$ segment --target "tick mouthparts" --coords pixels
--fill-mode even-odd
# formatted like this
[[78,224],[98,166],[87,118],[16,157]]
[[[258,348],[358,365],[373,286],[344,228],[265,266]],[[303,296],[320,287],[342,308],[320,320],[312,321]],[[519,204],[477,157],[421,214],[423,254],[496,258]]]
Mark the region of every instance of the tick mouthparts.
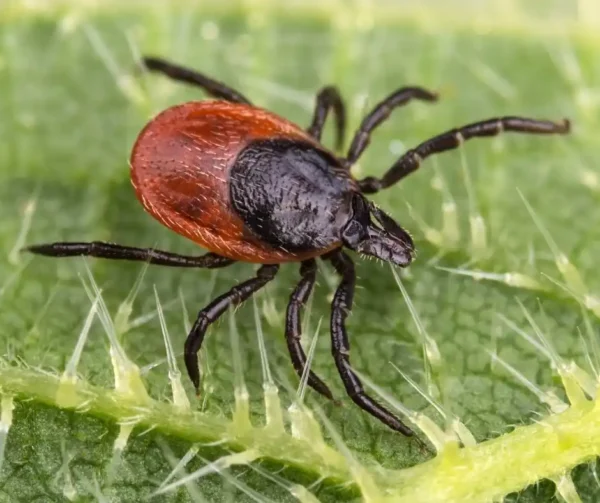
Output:
[[363,241],[356,247],[356,251],[402,267],[408,266],[411,262],[413,258],[412,254],[413,250],[411,242],[409,247],[402,240],[386,231],[373,226],[369,226],[368,231],[368,238]]
[[414,243],[409,233],[405,230],[391,217],[372,203],[370,203],[370,207],[371,213],[383,228],[387,232],[402,242],[405,247],[412,249],[414,249]]
[[414,259],[414,254],[411,252],[400,252],[392,255],[389,261],[390,262],[400,267],[407,267]]

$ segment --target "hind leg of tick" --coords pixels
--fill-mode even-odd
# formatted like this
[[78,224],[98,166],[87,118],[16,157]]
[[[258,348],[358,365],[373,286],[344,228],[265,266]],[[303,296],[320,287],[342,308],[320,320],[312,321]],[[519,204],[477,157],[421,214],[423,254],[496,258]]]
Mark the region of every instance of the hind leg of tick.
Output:
[[142,248],[126,246],[112,243],[95,241],[93,242],[56,242],[29,246],[21,250],[40,255],[52,257],[63,257],[86,256],[116,260],[141,261],[156,265],[192,268],[220,268],[228,266],[236,261],[210,252],[200,256],[188,256],[159,250],[152,248]]
[[153,57],[143,57],[141,63],[144,69],[153,72],[161,73],[173,80],[193,85],[199,87],[212,97],[222,100],[250,105],[251,101],[241,93],[223,83],[194,70],[175,64],[161,58]]

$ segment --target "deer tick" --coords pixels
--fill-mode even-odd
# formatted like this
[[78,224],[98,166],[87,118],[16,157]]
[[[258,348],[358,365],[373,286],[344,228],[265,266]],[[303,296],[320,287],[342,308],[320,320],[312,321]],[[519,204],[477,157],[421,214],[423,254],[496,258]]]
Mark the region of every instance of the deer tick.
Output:
[[[300,310],[312,292],[316,277],[316,257],[328,261],[342,278],[331,305],[330,327],[333,358],[348,395],[356,404],[394,430],[411,436],[411,429],[367,394],[349,362],[350,344],[344,323],[352,307],[355,284],[355,267],[345,248],[406,268],[413,258],[414,244],[408,232],[364,196],[392,186],[416,170],[430,155],[457,148],[467,139],[494,136],[504,131],[539,134],[567,134],[569,121],[554,122],[513,116],[500,117],[473,123],[440,134],[407,151],[380,177],[354,178],[350,170],[368,146],[372,132],[387,119],[393,110],[413,100],[436,102],[437,94],[420,87],[401,87],[379,103],[363,119],[344,157],[337,156],[319,141],[329,111],[335,116],[337,150],[341,149],[345,132],[346,115],[344,104],[336,86],[323,87],[317,95],[311,124],[305,129],[251,103],[243,94],[202,74],[157,58],[145,57],[142,65],[149,70],[201,88],[216,100],[187,102],[167,109],[151,120],[139,134],[130,157],[131,179],[136,195],[147,212],[167,227],[210,251],[202,256],[186,256],[150,248],[140,248],[102,242],[62,242],[29,246],[29,252],[55,257],[84,256],[149,262],[158,265],[193,268],[223,268],[237,261],[261,264],[255,276],[220,296],[200,311],[185,343],[184,357],[187,371],[195,388],[199,389],[200,375],[197,357],[208,327],[231,306],[241,304],[275,277],[281,263],[300,262],[300,280],[290,297],[286,312],[285,337],[295,372],[301,375],[307,360],[301,344]],[[308,385],[331,400],[331,390],[312,370],[308,375]]]

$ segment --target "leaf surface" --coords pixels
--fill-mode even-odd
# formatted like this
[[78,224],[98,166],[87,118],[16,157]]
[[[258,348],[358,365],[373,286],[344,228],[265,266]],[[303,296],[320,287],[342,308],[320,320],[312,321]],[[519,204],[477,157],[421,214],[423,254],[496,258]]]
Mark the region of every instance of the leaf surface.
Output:
[[[449,416],[459,418],[478,441],[506,439],[515,425],[530,425],[557,415],[491,355],[501,358],[543,392],[554,391],[558,401],[568,402],[563,386],[556,367],[574,361],[592,377],[598,324],[594,292],[600,292],[597,258],[600,252],[599,172],[596,166],[599,95],[598,39],[582,29],[544,30],[540,21],[530,30],[442,22],[366,8],[347,11],[221,6],[188,7],[159,2],[148,8],[57,9],[38,14],[14,5],[0,25],[0,245],[0,315],[4,353],[0,376],[5,447],[0,482],[1,501],[138,501],[156,491],[190,447],[199,451],[185,468],[189,473],[234,451],[259,450],[259,470],[279,471],[278,483],[242,464],[227,472],[248,487],[236,488],[224,474],[214,474],[156,497],[156,501],[243,501],[258,497],[292,501],[289,483],[306,485],[328,476],[310,490],[322,501],[350,500],[370,490],[345,457],[350,452],[379,489],[402,495],[414,475],[419,493],[441,469],[416,442],[393,433],[358,409],[345,397],[328,348],[328,306],[338,279],[324,263],[306,326],[305,348],[321,322],[312,368],[330,384],[344,406],[327,403],[307,390],[306,404],[318,421],[320,409],[332,427],[322,427],[329,446],[264,431],[263,374],[252,301],[210,328],[203,350],[203,394],[197,401],[185,375],[181,377],[196,416],[175,410],[153,287],[159,296],[179,368],[186,326],[211,298],[254,274],[254,266],[240,263],[218,272],[171,269],[97,260],[52,260],[15,253],[24,244],[61,240],[102,240],[196,254],[198,250],[151,219],[136,200],[128,176],[128,154],[139,130],[152,115],[172,104],[203,97],[198,90],[134,71],[138,53],[160,55],[202,71],[237,88],[258,104],[308,126],[317,89],[335,83],[347,101],[352,131],[372,105],[402,85],[420,85],[441,91],[437,104],[410,103],[378,129],[355,171],[358,176],[383,174],[405,149],[447,129],[488,117],[514,115],[573,120],[574,133],[566,138],[508,134],[494,139],[471,141],[459,150],[427,160],[419,172],[373,199],[415,235],[419,258],[401,279],[420,322],[420,330],[388,266],[356,258],[359,282],[349,326],[353,367],[411,410],[422,412],[444,429],[446,420],[399,374],[394,365],[428,392]],[[600,447],[592,443],[571,460],[562,450],[545,463],[533,430],[524,430],[523,453],[532,448],[531,477],[519,480],[519,462],[492,451],[484,461],[501,472],[496,481],[473,468],[477,480],[449,479],[463,501],[484,501],[480,485],[499,489],[501,497],[522,489],[519,501],[554,502],[555,486],[547,480],[570,472],[583,502],[599,498],[594,457]],[[289,264],[256,300],[271,370],[284,410],[294,401],[297,382],[283,339],[284,308],[299,271]],[[94,320],[76,369],[78,379],[69,389],[59,385],[92,304],[82,283],[90,284],[85,262],[101,291],[125,356],[141,370],[125,369],[132,395],[115,390],[106,326]],[[235,396],[236,383],[249,392],[250,431]],[[532,320],[551,348],[539,342]],[[141,277],[131,305],[124,303]],[[583,433],[574,418],[574,439]],[[472,270],[490,274],[474,279]],[[538,341],[534,346],[519,331]]]

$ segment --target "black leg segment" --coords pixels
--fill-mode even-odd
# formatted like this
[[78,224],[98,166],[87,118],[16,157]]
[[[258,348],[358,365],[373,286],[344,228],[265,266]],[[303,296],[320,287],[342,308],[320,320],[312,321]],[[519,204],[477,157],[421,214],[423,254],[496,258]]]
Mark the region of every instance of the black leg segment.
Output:
[[353,139],[348,151],[346,158],[347,164],[350,166],[356,162],[369,144],[371,133],[388,118],[394,109],[404,105],[413,100],[428,101],[432,102],[437,100],[438,96],[433,92],[420,87],[404,87],[394,92],[374,107],[374,108],[362,121]]
[[434,154],[457,148],[465,141],[472,138],[495,136],[503,132],[514,132],[536,134],[567,134],[570,129],[570,123],[566,119],[561,122],[556,122],[519,117],[509,116],[490,119],[474,123],[449,131],[423,142],[415,148],[408,151],[386,172],[382,178],[368,177],[358,182],[363,193],[374,193],[396,183],[411,173],[417,170],[424,159]]
[[184,350],[184,359],[188,374],[196,390],[199,391],[200,381],[200,375],[197,357],[197,354],[201,347],[208,326],[218,319],[230,306],[239,305],[250,297],[254,293],[263,287],[274,278],[279,268],[279,265],[264,265],[259,268],[255,277],[240,284],[235,286],[229,291],[213,300],[209,305],[199,312],[197,319],[186,340]]
[[163,59],[154,57],[142,57],[142,63],[144,68],[150,71],[161,73],[174,80],[194,85],[203,89],[206,93],[215,98],[238,103],[252,104],[244,95],[222,83],[193,70],[169,62]]
[[320,142],[322,133],[329,111],[332,110],[334,115],[336,131],[335,142],[335,149],[340,150],[343,146],[343,142],[345,137],[346,119],[346,112],[344,104],[340,94],[337,88],[333,86],[326,86],[318,92],[316,105],[314,110],[312,122],[307,131],[312,136]]
[[[301,327],[301,310],[310,296],[316,280],[316,273],[317,269],[315,259],[303,261],[300,269],[301,279],[291,295],[287,308],[285,337],[293,366],[299,376],[302,377],[307,358],[300,342],[302,332]],[[333,396],[327,385],[309,369],[307,384],[319,393],[328,398],[333,400]]]
[[29,246],[23,250],[36,254],[55,257],[89,256],[99,258],[147,262],[154,265],[195,268],[216,268],[225,267],[232,264],[234,260],[211,253],[200,256],[186,256],[149,248],[139,248],[98,241],[94,242],[60,242]]
[[351,399],[361,408],[394,430],[408,436],[413,436],[413,431],[389,411],[367,395],[360,381],[351,368],[349,357],[350,347],[345,325],[345,321],[352,307],[356,276],[353,262],[350,257],[340,250],[329,255],[332,264],[342,279],[333,299],[331,318],[332,353],[338,370],[346,390]]

